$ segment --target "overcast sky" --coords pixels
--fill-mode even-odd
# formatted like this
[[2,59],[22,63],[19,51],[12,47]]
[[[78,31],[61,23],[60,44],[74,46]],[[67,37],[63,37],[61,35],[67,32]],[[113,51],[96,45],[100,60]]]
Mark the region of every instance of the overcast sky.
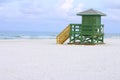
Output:
[[108,33],[120,33],[120,0],[82,0],[0,0],[0,31],[40,31],[59,32],[67,26],[68,24],[73,23],[81,23],[81,18],[80,16],[76,16],[76,13],[80,12],[84,10],[92,8],[100,11],[107,14],[107,16],[103,17],[102,18],[102,22],[105,26],[105,32]]

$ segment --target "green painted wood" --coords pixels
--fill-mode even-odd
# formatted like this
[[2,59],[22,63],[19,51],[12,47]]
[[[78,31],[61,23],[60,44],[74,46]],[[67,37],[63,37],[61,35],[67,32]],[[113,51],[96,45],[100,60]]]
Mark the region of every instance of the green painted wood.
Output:
[[81,15],[82,17],[82,24],[70,24],[70,39],[69,43],[76,44],[76,43],[83,44],[96,44],[103,43],[104,41],[104,25],[101,24],[101,16],[105,16],[105,14],[98,11],[96,11],[92,9],[89,10],[84,12],[82,12],[77,15]]
[[86,24],[92,25],[97,24],[95,25],[100,25],[101,23],[101,16],[82,16],[82,24],[88,25]]
[[[71,26],[70,31],[70,39],[69,43],[76,44],[76,43],[83,44],[96,44],[103,43],[103,38],[104,34],[102,29],[101,28],[105,27],[102,25],[86,25],[78,24],[80,25],[76,24],[78,25],[74,24],[70,24],[70,28]],[[87,27],[90,26],[89,28]]]

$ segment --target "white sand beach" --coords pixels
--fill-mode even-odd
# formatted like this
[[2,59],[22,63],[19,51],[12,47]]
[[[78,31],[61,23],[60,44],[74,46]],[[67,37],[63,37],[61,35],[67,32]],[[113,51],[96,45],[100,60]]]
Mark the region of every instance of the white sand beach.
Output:
[[0,40],[0,80],[120,80],[120,40],[119,38],[117,39],[105,39],[105,44],[103,45],[91,45],[93,46],[87,45],[66,45],[68,44],[61,45],[57,45],[55,39],[40,39],[12,40]]

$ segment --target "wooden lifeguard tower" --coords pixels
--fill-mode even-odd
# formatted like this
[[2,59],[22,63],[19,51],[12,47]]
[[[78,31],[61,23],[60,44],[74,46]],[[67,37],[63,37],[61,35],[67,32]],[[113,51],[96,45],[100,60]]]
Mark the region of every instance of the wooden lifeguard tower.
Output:
[[101,24],[101,16],[105,16],[107,15],[99,11],[93,9],[89,9],[89,10],[84,11],[77,14],[78,16],[82,16],[82,24],[69,24],[57,37],[57,43],[59,44],[63,44],[69,37],[69,44],[99,44],[104,43],[104,26],[105,25]]

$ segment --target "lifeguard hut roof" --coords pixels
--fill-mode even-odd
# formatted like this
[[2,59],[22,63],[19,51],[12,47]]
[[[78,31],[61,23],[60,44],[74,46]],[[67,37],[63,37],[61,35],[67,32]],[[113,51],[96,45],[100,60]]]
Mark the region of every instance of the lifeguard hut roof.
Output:
[[107,15],[99,11],[92,9],[87,10],[82,12],[80,12],[76,15],[80,16],[87,15],[97,15],[101,16],[105,16]]

